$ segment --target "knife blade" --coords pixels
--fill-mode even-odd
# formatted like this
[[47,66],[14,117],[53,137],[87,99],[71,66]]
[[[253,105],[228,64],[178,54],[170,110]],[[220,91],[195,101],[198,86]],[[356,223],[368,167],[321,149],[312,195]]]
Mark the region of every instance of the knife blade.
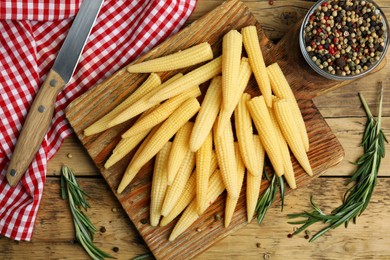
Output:
[[70,80],[75,70],[79,60],[104,0],[84,0],[81,5],[62,46],[51,69],[33,101],[16,144],[7,169],[6,176],[8,183],[12,186],[16,186],[21,178],[27,170],[36,154],[49,127],[53,114],[57,95]]

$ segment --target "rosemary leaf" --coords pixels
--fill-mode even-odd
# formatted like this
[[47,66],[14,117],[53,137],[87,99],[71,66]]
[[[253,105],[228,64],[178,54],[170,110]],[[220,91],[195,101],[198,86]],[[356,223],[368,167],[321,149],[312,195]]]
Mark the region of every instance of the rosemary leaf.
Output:
[[86,215],[81,209],[88,210],[86,209],[91,207],[85,198],[88,194],[80,188],[78,183],[71,169],[64,165],[61,170],[62,173],[61,178],[61,199],[68,199],[70,208],[72,214],[74,226],[75,228],[76,238],[82,246],[92,259],[96,259],[113,258],[112,256],[104,252],[98,248],[94,245],[93,240],[94,234],[97,230]]
[[66,184],[65,177],[62,175],[61,174],[60,181],[61,193],[61,197],[64,201],[65,200],[69,197],[67,197]]
[[347,184],[354,183],[354,185],[347,189],[344,195],[343,203],[329,214],[324,214],[315,203],[311,195],[311,202],[312,212],[306,212],[295,214],[289,214],[288,218],[292,219],[299,218],[305,218],[300,221],[288,222],[291,224],[303,224],[292,234],[294,235],[299,233],[306,229],[313,224],[320,222],[328,224],[327,226],[315,234],[309,241],[312,242],[330,230],[338,227],[343,224],[346,228],[351,220],[355,224],[356,220],[367,208],[375,188],[380,165],[382,159],[385,155],[385,143],[387,140],[381,128],[381,123],[383,96],[383,88],[381,85],[381,90],[377,120],[375,120],[363,95],[359,93],[359,96],[365,110],[367,116],[367,120],[361,144],[364,151],[363,155],[354,163],[357,167]]
[[274,173],[271,180],[267,170],[266,171],[267,167],[265,165],[264,170],[264,175],[265,177],[269,182],[270,183],[268,187],[261,196],[258,201],[256,207],[255,211],[257,212],[257,220],[258,224],[261,224],[268,210],[272,204],[275,200],[278,191],[279,189],[281,201],[281,211],[283,211],[284,203],[285,187],[283,175],[279,177]]

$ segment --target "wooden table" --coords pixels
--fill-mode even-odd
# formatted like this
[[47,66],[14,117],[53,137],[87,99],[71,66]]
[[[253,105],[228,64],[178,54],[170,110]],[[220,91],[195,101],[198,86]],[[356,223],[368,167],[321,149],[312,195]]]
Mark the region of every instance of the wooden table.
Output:
[[[384,81],[385,93],[383,108],[383,128],[386,134],[390,132],[390,64],[379,72],[316,98],[315,103],[345,149],[345,157],[340,164],[328,170],[319,178],[315,179],[307,185],[292,192],[286,197],[284,211],[280,213],[280,204],[276,203],[268,212],[262,225],[258,225],[255,221],[218,242],[196,258],[201,259],[333,259],[337,258],[382,259],[390,259],[390,225],[388,219],[390,215],[390,204],[388,197],[390,186],[390,161],[388,156],[382,162],[377,186],[368,208],[358,220],[356,225],[351,224],[347,229],[341,227],[326,234],[311,244],[304,238],[305,234],[300,234],[292,238],[287,237],[297,227],[287,223],[287,214],[310,210],[309,197],[313,194],[317,203],[327,212],[339,205],[346,189],[345,184],[355,167],[350,162],[354,161],[363,153],[360,144],[366,118],[357,93],[362,92],[371,106],[373,113],[377,114],[378,81]],[[66,201],[62,201],[59,196],[59,179],[61,164],[69,165],[77,174],[80,184],[92,197],[89,201],[92,207],[87,214],[98,229],[95,239],[97,246],[120,259],[127,259],[150,252],[146,246],[84,149],[75,136],[65,140],[59,151],[49,162],[47,173],[48,177],[36,223],[32,242],[17,242],[4,238],[0,238],[0,259],[51,259],[55,258],[88,259],[87,253],[74,240],[75,235],[69,209]],[[291,26],[301,19],[312,3],[305,1],[274,1],[273,6],[266,1],[252,1],[245,2],[260,22],[270,38],[276,40],[285,34]],[[193,21],[223,2],[222,0],[198,0],[197,6],[188,23]],[[386,15],[390,18],[390,0],[378,0]],[[320,230],[321,225],[310,227],[311,233]],[[390,59],[389,51],[386,60]],[[387,143],[386,150],[390,148]]]

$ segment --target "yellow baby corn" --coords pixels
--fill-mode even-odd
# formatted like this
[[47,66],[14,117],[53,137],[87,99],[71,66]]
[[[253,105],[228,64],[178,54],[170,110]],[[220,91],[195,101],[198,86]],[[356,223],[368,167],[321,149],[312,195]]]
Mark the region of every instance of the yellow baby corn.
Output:
[[[149,130],[143,131],[143,132],[131,137],[127,138],[122,138],[121,140],[116,146],[113,150],[113,153],[116,154],[116,153],[121,154],[126,154],[132,150],[139,142],[143,140],[143,139],[144,138],[140,139],[141,134],[145,137],[151,130],[150,128]],[[146,111],[137,119],[136,123],[140,120],[141,120],[151,112],[153,111],[156,106],[151,108]],[[137,144],[136,142],[139,140],[139,141]],[[128,149],[132,148],[131,149],[131,150]]]
[[168,185],[171,185],[184,159],[189,148],[189,140],[191,132],[193,128],[193,122],[187,122],[179,129],[174,138],[172,148],[170,153],[167,167],[168,171]]
[[169,213],[177,202],[182,194],[187,182],[190,177],[195,165],[195,154],[189,150],[185,153],[185,157],[180,166],[180,168],[172,184],[168,187],[164,201],[161,210],[161,214],[164,216],[168,215]]
[[[179,220],[176,224],[169,238],[169,241],[173,241],[189,227],[199,218],[197,211],[197,204],[195,198],[186,209],[183,213]],[[216,172],[211,176],[207,200],[207,206],[211,205],[222,193],[225,189],[225,187],[221,177],[220,171],[216,169]]]
[[123,191],[136,175],[142,167],[144,165],[153,157],[186,122],[194,115],[199,111],[200,105],[196,98],[191,98],[183,103],[158,129],[142,150],[140,150],[138,156],[134,156],[124,174],[120,184],[117,191],[119,194]]
[[[262,176],[262,174],[255,176],[251,174],[247,174],[246,185],[246,191],[247,213],[247,217],[248,223],[251,222],[252,218],[253,218],[260,191]],[[263,171],[264,164],[265,152],[263,145],[261,143],[259,136],[255,135],[254,136],[254,142],[256,151],[256,155],[258,159],[260,168],[259,171]]]
[[204,42],[188,48],[174,53],[172,54],[150,60],[144,61],[140,63],[132,64],[127,67],[127,71],[131,73],[137,73],[160,72],[174,70],[187,67],[209,60],[213,58],[213,53],[210,44],[206,42]]
[[222,67],[222,57],[217,57],[211,61],[189,72],[179,79],[165,87],[165,88],[155,92],[153,96],[148,99],[149,102],[154,103],[163,101],[171,97],[175,96],[188,90],[189,87],[196,85],[200,85],[205,82],[213,78],[221,73]]
[[193,172],[188,180],[182,193],[172,209],[167,215],[162,218],[160,222],[160,226],[165,226],[168,224],[180,214],[190,203],[195,197],[196,195],[196,176],[195,172]]
[[[222,178],[226,187],[227,192],[233,199],[239,197],[238,186],[237,165],[235,157],[234,138],[231,124],[228,124],[225,129],[221,135],[216,137],[214,133],[214,143],[219,167],[221,171]],[[214,129],[218,128],[216,126]]]
[[221,132],[227,124],[231,122],[230,120],[235,109],[240,100],[242,94],[247,86],[251,76],[252,72],[252,71],[247,58],[243,57],[241,60],[239,71],[238,79],[238,83],[237,84],[234,88],[234,97],[233,97],[231,102],[228,107],[224,105],[221,108],[218,118],[218,124],[217,135],[221,134]]
[[309,175],[313,175],[309,160],[307,155],[303,144],[300,137],[300,132],[296,123],[294,115],[291,109],[291,103],[289,99],[279,99],[274,102],[275,115],[284,136],[291,150],[295,157],[302,167]]
[[185,210],[184,212],[175,226],[169,237],[169,241],[173,241],[181,234],[199,218],[199,216],[196,209],[197,207],[197,203],[196,205],[195,200],[193,200]]
[[194,86],[187,91],[181,94],[170,99],[158,106],[150,113],[146,116],[141,119],[143,120],[138,120],[132,127],[123,134],[122,133],[122,138],[128,138],[149,129],[162,122],[170,116],[183,102],[189,98],[197,97],[202,94],[198,86]]
[[195,168],[196,176],[196,190],[197,206],[198,214],[201,215],[206,207],[205,203],[206,203],[207,194],[208,188],[208,183],[210,175],[211,159],[212,159],[213,147],[212,133],[210,132],[206,139],[196,153],[196,170]]
[[[121,139],[113,150],[112,154],[105,163],[104,167],[107,169],[109,168],[120,160],[124,157],[131,151],[148,135],[151,130],[151,128],[129,138],[123,139]],[[137,122],[149,114],[152,110],[152,108],[143,113],[139,118]]]
[[[173,208],[166,217],[164,215],[160,222],[160,226],[164,226],[168,224],[180,214],[190,203],[195,197],[196,195],[196,176],[195,172],[193,172],[190,177],[179,199]],[[214,151],[212,155],[210,171],[210,175],[209,179],[215,172],[216,174],[217,165],[218,167],[216,156]]]
[[196,118],[192,133],[190,139],[190,147],[191,151],[195,152],[199,149],[210,132],[218,115],[220,108],[222,100],[222,80],[221,76],[216,76],[218,77],[213,78],[208,88],[198,114]]
[[240,151],[241,156],[244,163],[250,174],[257,176],[262,174],[262,170],[259,166],[259,163],[256,156],[254,143],[253,138],[253,134],[252,119],[248,110],[247,103],[251,98],[249,94],[245,93],[241,97],[241,99],[236,108],[234,113],[236,134]]
[[136,89],[129,97],[116,107],[107,114],[95,122],[84,130],[84,135],[89,136],[106,130],[109,128],[108,123],[128,107],[143,96],[148,93],[159,85],[161,84],[161,80],[159,76],[155,73],[151,73],[149,77],[145,80],[143,84]]
[[275,129],[274,128],[263,96],[257,96],[248,101],[247,105],[252,118],[254,122],[260,138],[262,144],[268,156],[277,175],[280,176],[284,173],[283,159],[280,153],[280,149],[278,140],[276,137]]
[[[284,171],[284,175],[286,180],[290,187],[290,188],[295,189],[296,187],[296,183],[293,166],[292,163],[289,148],[278,123],[275,116],[275,109],[274,107],[270,109],[269,108],[270,116],[270,117],[274,126],[276,130],[276,135],[279,142],[280,147],[281,151],[281,156],[283,157]],[[273,100],[277,99],[274,95]]]
[[167,162],[169,154],[172,144],[171,142],[167,142],[159,152],[157,153],[155,162],[154,167],[152,181],[151,191],[150,212],[150,222],[151,226],[157,226],[160,220],[162,203],[163,203],[167,187]]
[[105,169],[109,168],[119,161],[135,148],[148,134],[150,131],[150,129],[143,132],[129,138],[123,139],[117,144],[118,148],[115,153],[114,151],[111,155],[107,160],[104,165]]
[[[224,224],[227,228],[230,224],[238,201],[238,198],[233,198],[228,194],[227,194],[225,210],[225,215]],[[236,142],[235,145],[235,153],[237,165],[238,183],[238,189],[240,193],[242,187],[245,171],[245,166],[242,160],[239,150],[238,144]]]
[[110,121],[109,120],[108,126],[110,127],[114,126],[131,119],[133,118],[154,106],[159,104],[161,102],[155,102],[153,103],[148,101],[149,97],[153,95],[157,91],[164,88],[171,83],[183,76],[180,72],[163,83],[155,87],[153,91],[151,91],[143,96],[139,98],[131,104],[125,109]]
[[229,108],[233,102],[235,94],[238,81],[240,62],[242,50],[242,35],[236,30],[231,30],[223,36],[222,43],[222,91],[223,97],[222,101],[223,107]]
[[267,73],[268,73],[272,89],[275,95],[279,98],[288,99],[292,99],[291,105],[291,109],[294,115],[295,120],[299,128],[301,137],[306,151],[307,153],[309,150],[309,140],[305,123],[294,94],[287,80],[278,63],[273,63],[267,67]]
[[261,93],[264,97],[266,103],[268,107],[272,107],[272,102],[271,95],[272,93],[270,83],[266,69],[265,61],[264,60],[260,45],[256,26],[246,26],[241,31],[243,38],[243,43],[246,50],[248,54],[249,62],[254,74]]

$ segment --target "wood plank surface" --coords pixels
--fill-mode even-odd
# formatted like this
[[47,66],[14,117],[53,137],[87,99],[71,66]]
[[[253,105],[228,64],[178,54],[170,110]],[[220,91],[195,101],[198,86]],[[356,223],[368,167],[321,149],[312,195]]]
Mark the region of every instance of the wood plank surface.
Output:
[[[214,245],[193,259],[315,259],[380,259],[388,259],[390,255],[388,244],[390,240],[390,226],[386,220],[390,213],[390,204],[387,198],[390,185],[390,178],[380,178],[371,202],[367,210],[358,220],[357,225],[350,225],[348,229],[342,228],[333,230],[316,242],[310,244],[304,237],[304,233],[290,239],[286,236],[293,231],[295,226],[288,224],[287,214],[309,209],[309,195],[314,194],[317,203],[327,212],[340,204],[345,186],[345,178],[325,178],[321,177],[314,180],[308,185],[289,194],[286,198],[284,211],[280,213],[280,206],[278,202],[267,214],[261,226],[254,222],[228,236]],[[4,259],[87,259],[87,255],[82,249],[80,245],[74,243],[74,234],[69,212],[66,203],[59,198],[59,178],[49,178],[45,190],[32,242],[15,242],[4,238],[0,238],[0,256]],[[92,195],[91,208],[87,213],[97,228],[106,227],[106,232],[97,232],[95,240],[97,245],[119,259],[130,259],[135,256],[149,252],[132,223],[128,219],[120,204],[102,179],[98,180],[86,178],[80,181],[80,185]],[[322,225],[317,225],[310,228],[311,232],[318,231]],[[120,250],[116,253],[111,250],[116,246]]]
[[[287,195],[285,210],[281,214],[278,203],[271,208],[261,226],[254,222],[224,238],[199,255],[194,259],[381,259],[390,259],[390,236],[390,226],[386,220],[390,213],[387,197],[390,183],[386,176],[390,176],[390,161],[388,155],[383,161],[379,181],[368,209],[358,220],[358,225],[352,225],[347,229],[341,228],[331,231],[315,243],[309,243],[301,236],[287,238],[293,227],[287,223],[286,214],[299,212],[309,208],[308,196],[314,194],[318,204],[329,210],[338,205],[345,190],[344,184],[353,168],[349,162],[360,155],[359,147],[364,120],[364,112],[356,95],[362,91],[374,110],[378,95],[376,87],[379,80],[386,82],[390,77],[390,70],[387,64],[384,69],[371,76],[366,77],[341,88],[314,99],[315,104],[345,150],[345,156],[341,163],[325,171],[322,177],[315,179],[303,187]],[[48,177],[41,206],[37,219],[33,242],[15,242],[5,238],[0,238],[0,259],[22,259],[28,257],[32,259],[88,259],[87,255],[78,244],[74,243],[74,233],[68,208],[59,198],[59,169],[62,164],[70,165],[75,171],[87,191],[93,195],[92,208],[87,213],[98,228],[104,226],[108,231],[96,235],[96,243],[119,259],[129,259],[135,256],[150,251],[142,239],[108,186],[81,143],[73,136],[66,140],[57,154],[53,157],[48,166]],[[267,1],[244,1],[259,22],[270,39],[277,39],[284,35],[313,3],[305,1],[274,1],[274,5],[269,5]],[[222,3],[222,0],[198,0],[197,6],[187,25]],[[390,94],[390,85],[385,83],[384,118],[384,130],[388,133],[390,129]],[[378,4],[383,7],[384,12],[390,18],[390,0],[379,0]],[[113,246],[120,248],[117,253],[112,251]],[[317,225],[311,231],[320,230]]]

